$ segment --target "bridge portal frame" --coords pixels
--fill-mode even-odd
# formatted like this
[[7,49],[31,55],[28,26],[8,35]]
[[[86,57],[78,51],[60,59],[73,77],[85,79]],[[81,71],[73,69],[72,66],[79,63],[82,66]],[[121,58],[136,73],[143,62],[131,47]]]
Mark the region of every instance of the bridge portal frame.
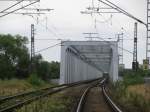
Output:
[[[116,41],[107,42],[105,41],[62,41],[61,50],[61,56],[60,75],[60,84],[76,82],[76,81],[92,79],[96,78],[101,77],[104,72],[108,72],[109,74],[110,80],[114,82],[118,80],[118,67],[119,63],[118,46]],[[102,60],[97,61],[95,62],[99,63],[103,62],[104,64],[107,63],[101,70],[101,67],[96,66],[94,60],[91,60],[81,53],[80,50],[76,49],[76,46],[106,46],[110,48],[111,50],[110,52],[109,50],[109,55],[102,54]],[[103,68],[107,67],[105,66],[108,65],[108,69],[110,70],[104,70]],[[109,60],[106,59],[108,58]],[[94,57],[93,59],[95,59]]]

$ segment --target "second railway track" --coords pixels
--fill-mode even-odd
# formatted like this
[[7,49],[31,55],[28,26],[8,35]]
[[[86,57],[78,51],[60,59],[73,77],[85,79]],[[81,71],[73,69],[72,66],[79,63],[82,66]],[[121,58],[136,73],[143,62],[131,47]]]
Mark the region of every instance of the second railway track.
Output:
[[46,96],[56,93],[63,90],[71,87],[76,86],[83,84],[87,84],[98,80],[100,79],[93,79],[95,80],[90,80],[79,82],[69,84],[65,84],[53,87],[41,89],[39,90],[27,92],[22,93],[11,96],[5,97],[0,99],[0,112],[5,112],[12,111],[18,108],[23,106],[24,105],[30,104],[30,103],[39,99]]

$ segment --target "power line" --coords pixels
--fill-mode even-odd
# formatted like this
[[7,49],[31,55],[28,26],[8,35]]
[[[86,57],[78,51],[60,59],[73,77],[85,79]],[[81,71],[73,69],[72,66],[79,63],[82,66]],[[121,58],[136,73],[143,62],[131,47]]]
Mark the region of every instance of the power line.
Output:
[[[39,25],[43,27],[46,28],[47,31],[51,33],[56,37],[58,37],[58,40],[61,39],[62,35],[61,34],[57,33],[58,31],[57,31],[56,27],[55,28],[53,24],[49,25],[52,26],[51,29],[47,26],[47,22],[46,22],[46,26],[39,22],[38,22]],[[49,9],[48,7],[47,9],[39,9],[39,8],[24,8],[25,10],[36,10],[36,11],[50,11],[55,9]],[[33,16],[32,17],[33,19],[36,20],[36,18],[34,18]],[[54,32],[53,30],[57,31],[57,32]],[[52,31],[51,29],[53,29]],[[47,21],[47,20],[46,21]],[[53,27],[53,28],[52,27]]]
[[[61,37],[56,34],[58,33],[53,32],[50,28],[42,24],[43,23],[38,23],[39,25],[45,28],[46,28],[46,30],[53,34],[55,36],[59,38]],[[32,18],[35,20],[36,20],[33,16]]]
[[44,48],[40,50],[35,52],[36,54],[40,52],[42,52],[49,49],[57,46],[62,44],[63,43],[65,42],[61,42],[59,43],[58,43],[54,45],[50,46],[46,48]]
[[110,18],[107,19],[107,20],[101,15],[105,20],[103,21],[96,20],[96,22],[103,23],[107,23],[112,20],[112,16],[111,14]]
[[[46,28],[46,30],[53,34],[55,36],[59,38],[61,37],[59,36],[58,36],[56,32],[53,32],[50,28],[46,26],[41,23],[38,22],[39,25],[45,28]],[[35,21],[37,19],[32,16],[32,17]],[[46,10],[48,10],[47,8]],[[37,9],[37,8],[36,7],[36,9]],[[30,9],[29,8],[29,10],[30,10]],[[35,9],[34,8],[34,10],[35,10]],[[32,14],[32,13],[31,12],[31,14]],[[34,13],[33,12],[33,14],[34,14]],[[36,14],[36,13],[35,12],[35,14]]]
[[27,7],[40,1],[41,0],[36,0],[38,1],[33,2],[22,7],[14,10],[5,14],[1,15],[0,17],[3,17],[10,14],[15,12],[26,7]]
[[[128,50],[118,46],[118,48],[127,52],[133,55],[133,52],[132,52]],[[108,41],[107,41],[104,39],[100,37],[98,38],[101,39],[107,43],[112,44]],[[112,45],[114,45],[113,43]]]
[[55,9],[51,9],[47,8],[45,9],[35,8],[25,8],[22,10],[27,10],[40,11],[51,11]]
[[[20,1],[18,0],[0,0],[1,1]],[[36,0],[23,0],[26,1],[38,1]]]
[[41,38],[37,39],[34,40],[39,40],[41,40],[39,41],[44,40],[57,40],[57,41],[62,39],[51,39],[47,38],[39,39]]
[[[61,42],[59,43],[58,43],[54,45],[47,47],[35,52],[36,54],[40,52],[42,52],[49,49],[57,46],[62,44],[63,43],[65,42]],[[128,50],[118,46],[118,48],[119,48],[133,55],[133,52],[132,52]],[[101,39],[107,43],[111,44],[110,43],[110,42],[105,40],[105,39],[99,37],[99,39]],[[114,45],[113,43],[112,45]]]
[[[114,9],[115,8],[115,10],[117,10],[118,12],[120,12],[124,14],[127,16],[139,22],[139,23],[144,24],[145,26],[147,26],[147,24],[141,20],[133,16],[132,14],[131,14],[117,6],[119,7],[113,3],[107,0],[105,0],[106,2],[103,1],[101,0],[98,0],[99,2],[102,2],[104,4]],[[108,2],[106,3],[106,2]]]
[[25,0],[20,0],[22,1],[19,1],[11,6],[1,11],[0,13],[2,13],[10,9],[24,1]]
[[[56,32],[54,32],[48,27],[46,27],[47,28],[45,29],[51,33],[55,36],[59,38],[61,37],[59,36],[58,36]],[[45,27],[43,24],[40,23],[41,26],[44,27]]]
[[[119,46],[118,47],[119,49],[124,50],[124,51],[129,53],[133,55],[133,52],[130,51]],[[100,39],[104,41],[106,43],[111,44],[111,42],[105,40],[104,38],[98,37],[98,39]],[[114,44],[111,45],[116,46]],[[98,33],[98,35],[99,35],[99,34]]]
[[[37,14],[35,15],[45,14],[47,13],[42,13],[30,12],[14,12],[16,13],[10,13],[12,14],[19,14],[26,15],[30,15],[31,14],[32,15]],[[9,13],[11,12],[0,12],[1,13]]]
[[[106,5],[112,8],[113,9],[117,10],[118,12],[115,12],[115,13],[122,13],[125,14],[126,16],[130,17],[135,20],[145,25],[147,25],[145,23],[119,7],[111,2],[110,2],[111,1],[105,0],[105,2],[101,0],[98,0],[99,2],[101,2]],[[133,52],[129,51],[130,50],[124,49],[124,48],[118,46],[118,48],[123,50],[133,55]],[[94,12],[95,13],[97,12],[98,14],[100,14],[99,11],[100,8],[97,8],[97,10]],[[90,13],[87,12],[81,12],[82,13],[92,14],[93,12],[90,12]],[[100,39],[104,40],[106,43],[111,43],[103,39],[103,38]],[[93,10],[94,9],[95,10],[95,8],[94,7],[92,9],[88,9],[88,10]],[[106,13],[111,13],[111,12],[106,12]],[[102,12],[105,13],[105,12]],[[107,2],[107,3],[106,2]],[[107,8],[106,8],[107,9]],[[99,38],[100,38],[100,37]]]

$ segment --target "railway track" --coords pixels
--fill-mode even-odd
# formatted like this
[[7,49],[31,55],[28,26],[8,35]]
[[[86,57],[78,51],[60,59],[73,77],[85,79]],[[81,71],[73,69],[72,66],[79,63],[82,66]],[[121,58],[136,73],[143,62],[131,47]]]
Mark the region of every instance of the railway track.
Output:
[[65,84],[53,87],[46,88],[34,91],[27,92],[21,93],[14,95],[5,97],[0,99],[0,112],[7,112],[12,111],[25,105],[27,105],[34,101],[38,100],[49,95],[51,95],[58,92],[62,91],[68,88],[75,87],[73,86],[78,86],[84,84],[88,84],[99,80],[101,79],[95,79],[93,80],[88,80],[80,82],[73,83],[69,84]]
[[107,79],[103,79],[99,84],[95,84],[91,85],[85,89],[85,90],[80,98],[79,102],[76,109],[76,112],[122,112],[111,99],[108,95],[105,88],[105,84],[104,84],[106,80]]

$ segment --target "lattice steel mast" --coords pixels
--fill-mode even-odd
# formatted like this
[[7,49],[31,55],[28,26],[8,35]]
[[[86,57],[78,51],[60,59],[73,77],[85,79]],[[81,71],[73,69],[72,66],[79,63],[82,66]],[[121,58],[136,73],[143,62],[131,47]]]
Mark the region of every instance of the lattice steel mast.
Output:
[[[149,62],[150,58],[150,0],[147,0],[147,35],[146,48],[146,58],[149,64],[150,64],[150,60]],[[148,69],[150,67],[149,65]]]
[[138,64],[139,66],[137,59],[137,23],[135,23],[134,34],[134,47],[133,56],[132,69],[136,71],[138,70]]
[[[118,44],[119,58],[119,64],[122,65],[123,65],[123,37],[123,33],[119,34],[118,35]],[[122,49],[120,49],[121,47]]]
[[34,59],[35,55],[35,48],[34,41],[35,33],[34,24],[31,24],[31,63],[30,68],[31,66],[30,71],[31,73],[35,73],[36,72],[35,67]]
[[33,63],[33,59],[35,56],[35,51],[34,38],[35,33],[34,24],[31,24],[31,63]]

